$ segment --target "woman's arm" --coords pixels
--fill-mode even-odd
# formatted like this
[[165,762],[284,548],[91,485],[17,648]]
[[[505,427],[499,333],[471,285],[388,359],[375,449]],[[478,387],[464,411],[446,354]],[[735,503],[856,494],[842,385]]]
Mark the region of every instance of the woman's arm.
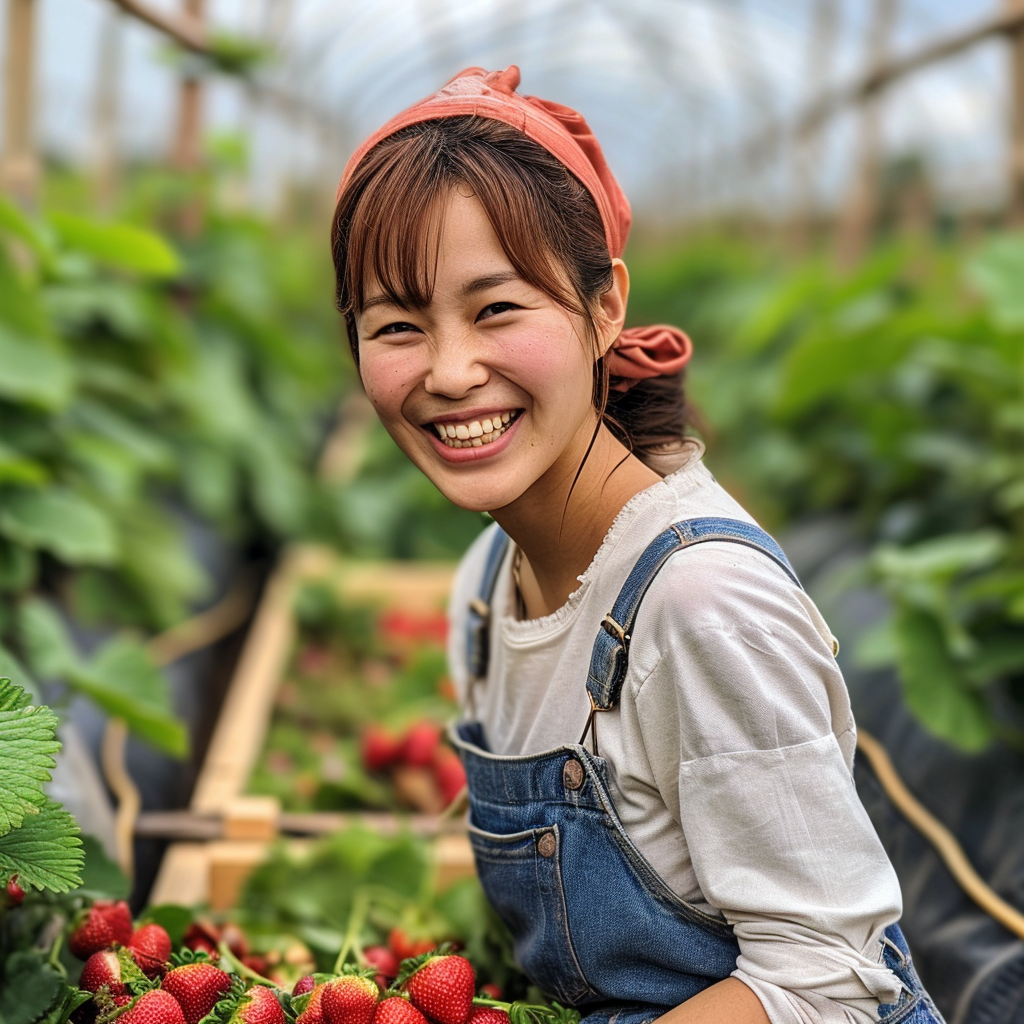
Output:
[[659,1024],[769,1024],[769,1019],[761,1002],[751,989],[738,979],[730,977],[711,986],[657,1019]]

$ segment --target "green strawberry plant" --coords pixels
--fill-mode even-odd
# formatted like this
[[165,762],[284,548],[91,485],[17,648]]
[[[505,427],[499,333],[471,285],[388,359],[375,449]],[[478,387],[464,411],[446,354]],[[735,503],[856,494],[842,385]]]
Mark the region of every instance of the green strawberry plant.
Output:
[[[284,237],[252,217],[221,213],[210,200],[202,235],[172,243],[157,229],[179,183],[150,172],[133,181],[125,196],[122,222],[81,216],[77,181],[54,175],[47,181],[46,213],[30,217],[0,195],[0,669],[35,691],[42,682],[85,695],[155,746],[179,757],[186,752],[186,731],[172,712],[167,686],[137,636],[176,624],[209,595],[210,580],[186,539],[189,521],[220,535],[236,552],[272,548],[284,537],[331,528],[330,502],[313,480],[316,451],[343,385],[326,261],[320,257],[319,240],[298,229]],[[114,636],[88,657],[78,649],[70,623],[114,629]],[[218,187],[213,179],[186,183],[191,193]]]
[[[0,877],[7,889],[0,897],[0,1019],[7,1024],[59,1024],[82,1001],[66,983],[64,970],[50,949],[40,950],[34,941],[38,912],[32,908],[33,893],[67,894],[82,884],[83,852],[77,824],[63,807],[47,797],[44,789],[61,745],[56,738],[57,718],[47,706],[33,706],[28,695],[8,679],[0,677]],[[27,894],[29,907],[21,909]]]

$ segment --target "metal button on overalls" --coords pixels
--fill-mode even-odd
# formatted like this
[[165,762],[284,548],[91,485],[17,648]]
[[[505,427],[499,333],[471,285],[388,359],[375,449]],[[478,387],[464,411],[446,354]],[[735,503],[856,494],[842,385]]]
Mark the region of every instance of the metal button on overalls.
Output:
[[580,789],[584,781],[585,777],[584,769],[580,763],[576,758],[570,758],[565,763],[562,771],[563,782],[566,788],[574,791]]

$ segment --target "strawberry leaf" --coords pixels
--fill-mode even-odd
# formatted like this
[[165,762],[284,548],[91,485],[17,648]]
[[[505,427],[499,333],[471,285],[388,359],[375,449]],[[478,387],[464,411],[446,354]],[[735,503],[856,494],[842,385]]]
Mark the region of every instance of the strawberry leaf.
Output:
[[80,886],[84,859],[78,825],[72,816],[57,803],[47,800],[37,813],[24,816],[20,827],[0,837],[0,876],[5,877],[17,872],[22,888],[46,889],[58,893],[67,892]]
[[21,825],[26,817],[37,814],[45,801],[43,786],[55,765],[54,755],[61,749],[56,737],[57,718],[49,708],[31,706],[23,690],[6,679],[0,679],[0,837]]

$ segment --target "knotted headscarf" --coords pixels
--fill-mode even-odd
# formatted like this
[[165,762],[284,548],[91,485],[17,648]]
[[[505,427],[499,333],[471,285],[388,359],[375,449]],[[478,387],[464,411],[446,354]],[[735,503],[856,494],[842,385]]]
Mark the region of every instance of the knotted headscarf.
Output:
[[[513,64],[503,71],[489,71],[476,67],[463,70],[438,91],[401,112],[366,139],[349,160],[338,188],[339,199],[360,162],[378,142],[413,124],[450,117],[473,115],[497,120],[514,127],[552,154],[581,182],[595,201],[604,229],[610,256],[622,256],[631,223],[630,205],[605,160],[599,144],[582,115],[566,106],[515,92],[520,82],[520,69]],[[693,347],[687,335],[669,324],[624,329],[607,356],[609,372],[616,380],[612,388],[623,392],[643,378],[676,373],[689,361]]]

